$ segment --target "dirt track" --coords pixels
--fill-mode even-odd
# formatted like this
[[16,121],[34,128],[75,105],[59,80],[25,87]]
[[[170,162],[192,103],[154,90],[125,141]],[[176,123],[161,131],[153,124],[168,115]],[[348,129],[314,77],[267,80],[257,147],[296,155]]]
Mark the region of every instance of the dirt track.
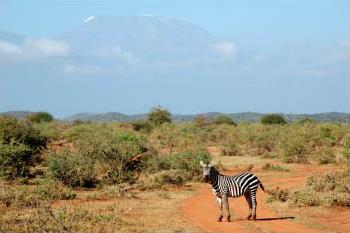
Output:
[[[349,232],[350,228],[349,223],[350,211],[347,209],[342,209],[332,213],[328,211],[316,221],[328,225],[328,229],[320,230],[320,227],[305,226],[295,219],[290,219],[291,215],[285,216],[279,215],[265,204],[268,194],[259,189],[257,195],[258,208],[257,209],[257,221],[249,221],[245,219],[248,213],[248,205],[243,197],[230,199],[230,206],[232,222],[217,222],[218,209],[209,184],[200,184],[198,194],[185,202],[182,209],[183,215],[189,222],[205,232],[226,233],[232,232],[241,233],[272,232],[289,233],[302,233],[325,232],[337,232]],[[266,188],[275,184],[286,184],[279,187],[296,187],[304,184],[307,175],[305,173],[306,168],[304,164],[296,166],[292,176],[287,178],[286,177],[263,175],[262,180]],[[317,172],[322,172],[327,169],[317,166],[306,165],[308,173]],[[334,228],[331,227],[333,224]]]

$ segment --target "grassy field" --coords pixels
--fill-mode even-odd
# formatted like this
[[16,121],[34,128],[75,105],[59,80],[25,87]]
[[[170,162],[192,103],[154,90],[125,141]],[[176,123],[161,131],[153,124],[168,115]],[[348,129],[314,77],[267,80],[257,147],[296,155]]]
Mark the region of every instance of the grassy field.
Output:
[[[0,117],[0,232],[195,232],[210,231],[198,223],[189,220],[183,213],[183,203],[197,196],[199,191],[204,187],[201,183],[201,173],[200,160],[209,161],[213,160],[221,171],[228,174],[250,170],[259,175],[268,189],[268,193],[262,200],[267,209],[282,215],[291,214],[296,217],[293,222],[320,232],[346,232],[350,204],[349,173],[350,143],[348,125],[309,121],[281,124],[244,123],[234,124],[224,121],[219,122],[196,119],[192,122],[175,124],[168,121],[163,122],[158,119],[139,122],[122,123],[46,122],[35,122],[28,120],[18,120],[8,117]],[[278,233],[274,227],[244,222],[246,228],[258,232],[260,228]],[[333,216],[330,212],[336,213],[342,222],[338,222],[338,228],[326,227]]]

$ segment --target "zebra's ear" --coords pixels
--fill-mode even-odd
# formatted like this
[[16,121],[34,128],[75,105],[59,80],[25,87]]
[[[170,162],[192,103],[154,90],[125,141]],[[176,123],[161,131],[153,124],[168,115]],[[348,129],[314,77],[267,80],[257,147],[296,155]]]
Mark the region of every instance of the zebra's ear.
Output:
[[204,167],[206,166],[201,159],[200,164],[203,168]]

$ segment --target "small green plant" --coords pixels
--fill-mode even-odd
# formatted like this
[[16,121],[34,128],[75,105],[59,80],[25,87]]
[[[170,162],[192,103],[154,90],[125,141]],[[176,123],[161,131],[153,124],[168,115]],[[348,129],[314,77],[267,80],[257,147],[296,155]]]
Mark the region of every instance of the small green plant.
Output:
[[287,123],[283,116],[282,116],[278,114],[268,114],[261,118],[261,123],[264,124],[268,125],[277,124],[285,124]]

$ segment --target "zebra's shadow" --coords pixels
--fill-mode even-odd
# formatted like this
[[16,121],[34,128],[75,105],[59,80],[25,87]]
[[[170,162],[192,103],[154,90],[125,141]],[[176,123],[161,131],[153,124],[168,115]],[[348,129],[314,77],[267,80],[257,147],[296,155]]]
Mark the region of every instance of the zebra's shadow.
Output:
[[[295,217],[293,216],[282,216],[280,217],[261,218],[256,218],[255,221],[266,221],[280,220],[295,219]],[[241,219],[237,219],[237,221],[254,221],[254,220]]]

